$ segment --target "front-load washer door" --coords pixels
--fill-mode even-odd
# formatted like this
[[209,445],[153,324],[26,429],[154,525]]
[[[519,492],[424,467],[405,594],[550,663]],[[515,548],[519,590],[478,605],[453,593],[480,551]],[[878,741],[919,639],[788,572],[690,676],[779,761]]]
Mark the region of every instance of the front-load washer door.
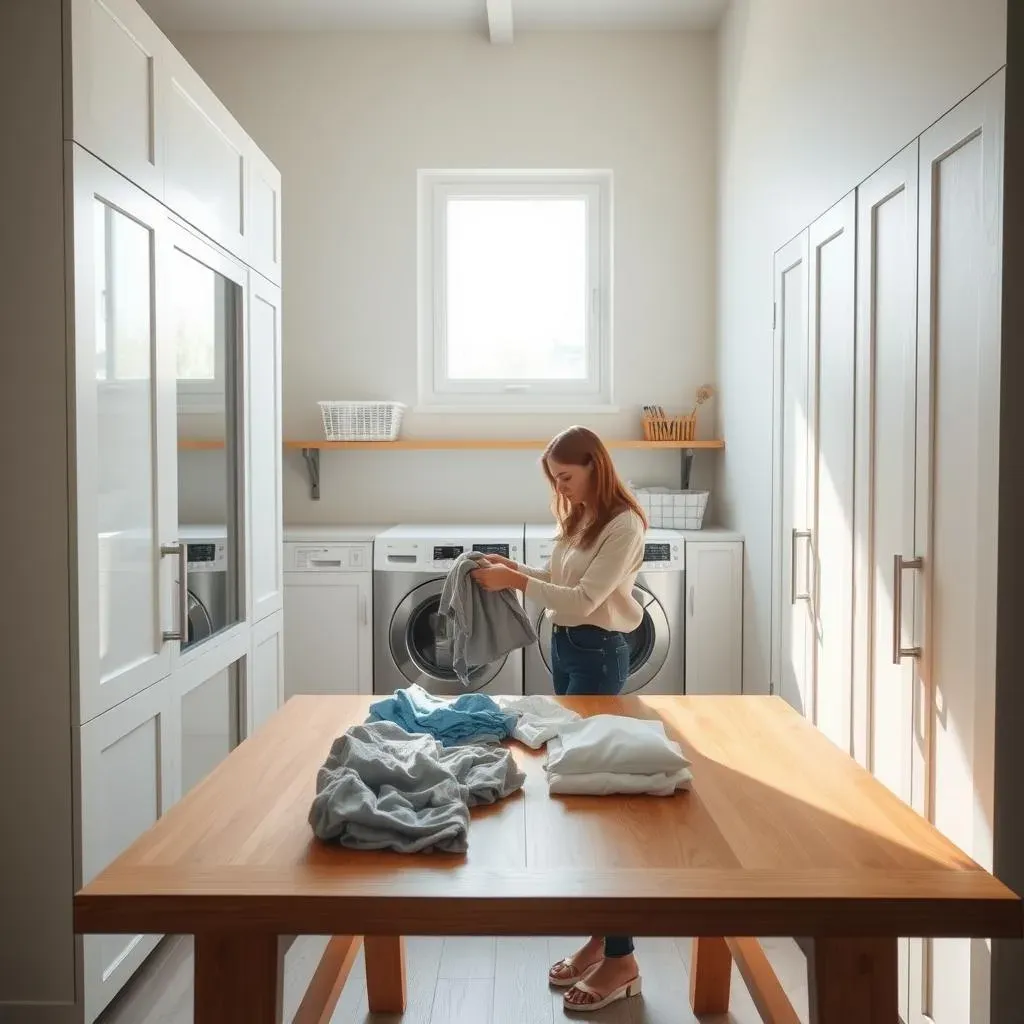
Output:
[[[644,586],[637,584],[633,590],[633,596],[644,610],[642,623],[626,637],[630,652],[629,675],[622,694],[635,693],[649,684],[665,665],[671,644],[671,631],[669,619],[659,599]],[[542,610],[535,624],[539,639],[539,646],[546,667],[551,670],[551,644],[552,630],[551,621]]]
[[187,609],[188,613],[187,634],[187,640],[181,648],[190,647],[209,638],[215,631],[212,617],[204,602],[190,589],[187,594]]
[[468,686],[464,686],[455,673],[453,666],[454,640],[449,621],[439,613],[440,596],[444,585],[444,577],[423,583],[407,594],[394,612],[390,630],[390,647],[393,660],[408,682],[418,684],[429,692],[440,695],[453,695],[480,690],[492,682],[506,662],[507,658],[470,670]]

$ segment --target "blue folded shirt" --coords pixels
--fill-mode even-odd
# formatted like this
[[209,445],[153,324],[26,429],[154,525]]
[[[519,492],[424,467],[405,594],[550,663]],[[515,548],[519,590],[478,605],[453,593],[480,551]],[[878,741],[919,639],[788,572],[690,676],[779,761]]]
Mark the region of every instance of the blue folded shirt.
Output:
[[472,743],[496,743],[510,736],[518,720],[516,715],[504,713],[490,696],[477,693],[464,694],[449,702],[430,694],[417,683],[371,705],[369,721],[389,721],[397,724],[410,733],[425,733],[431,735],[445,746]]

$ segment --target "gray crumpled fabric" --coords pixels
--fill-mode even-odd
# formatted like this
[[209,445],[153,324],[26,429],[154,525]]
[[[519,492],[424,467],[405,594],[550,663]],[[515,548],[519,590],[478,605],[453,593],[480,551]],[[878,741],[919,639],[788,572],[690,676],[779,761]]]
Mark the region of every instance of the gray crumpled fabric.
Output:
[[485,591],[473,582],[469,574],[485,556],[476,551],[460,555],[449,571],[440,598],[439,612],[453,623],[453,669],[462,683],[468,686],[472,669],[501,660],[514,650],[530,646],[537,640],[537,633],[525,610],[512,591]]
[[317,774],[315,795],[308,819],[316,837],[355,849],[370,850],[388,849],[409,854],[433,849],[460,854],[468,849],[469,807],[498,801],[521,789],[526,777],[505,747],[464,745],[445,747],[428,734],[411,735],[393,722],[376,721],[353,727],[334,741],[328,758]]

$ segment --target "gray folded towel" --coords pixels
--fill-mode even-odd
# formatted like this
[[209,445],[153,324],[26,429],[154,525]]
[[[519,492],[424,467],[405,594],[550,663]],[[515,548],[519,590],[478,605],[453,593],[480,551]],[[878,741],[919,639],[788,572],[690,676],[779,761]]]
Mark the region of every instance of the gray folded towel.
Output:
[[469,807],[501,800],[521,788],[526,778],[506,748],[465,745],[445,747],[428,734],[411,734],[390,721],[376,721],[351,728],[334,742],[326,762],[318,772],[315,795],[308,817],[315,836],[350,848],[369,850],[390,849],[405,853],[436,849],[447,852],[463,853],[468,849]]
[[502,659],[514,650],[526,647],[537,641],[537,633],[521,603],[511,591],[486,592],[473,582],[469,574],[485,556],[476,551],[460,555],[449,571],[441,594],[439,612],[453,622],[453,669],[463,685],[468,685],[471,670]]

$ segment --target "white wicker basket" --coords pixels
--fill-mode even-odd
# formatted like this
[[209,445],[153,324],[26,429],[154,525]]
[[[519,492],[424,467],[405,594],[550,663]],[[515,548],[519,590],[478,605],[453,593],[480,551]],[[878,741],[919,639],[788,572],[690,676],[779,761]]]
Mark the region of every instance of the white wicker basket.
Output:
[[688,530],[701,530],[710,492],[690,490],[675,491],[664,488],[637,488],[634,492],[638,502],[647,515],[652,528]]
[[337,401],[319,401],[325,438],[330,441],[393,441],[398,438],[405,406],[395,402]]

